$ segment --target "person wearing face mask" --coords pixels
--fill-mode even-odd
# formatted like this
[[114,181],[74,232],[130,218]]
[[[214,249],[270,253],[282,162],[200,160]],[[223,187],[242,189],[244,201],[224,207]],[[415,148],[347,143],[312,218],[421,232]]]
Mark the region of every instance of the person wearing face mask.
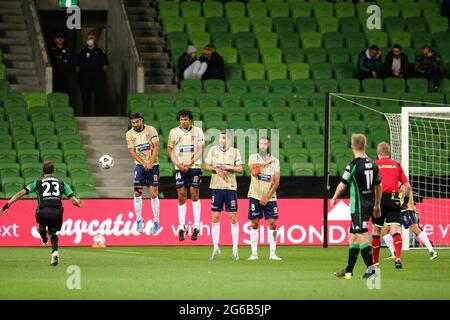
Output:
[[104,111],[104,97],[105,75],[107,71],[108,63],[107,57],[103,50],[96,45],[96,38],[94,33],[90,32],[88,35],[85,47],[81,49],[77,57],[76,68],[79,78],[79,82],[83,105],[83,114],[88,115],[94,114],[91,102],[92,94],[94,94],[96,102],[96,114],[102,114]]
[[71,62],[72,58],[71,54],[69,50],[64,44],[64,36],[62,33],[58,33],[55,38],[55,46],[50,49],[50,56],[52,65],[53,73],[53,92],[62,92],[70,94],[70,84]]
[[197,50],[192,44],[188,46],[187,51],[180,56],[178,64],[179,68],[178,67],[179,72],[178,77],[179,80],[197,79],[201,79],[203,75],[207,69],[207,64],[204,62],[200,62],[197,58]]

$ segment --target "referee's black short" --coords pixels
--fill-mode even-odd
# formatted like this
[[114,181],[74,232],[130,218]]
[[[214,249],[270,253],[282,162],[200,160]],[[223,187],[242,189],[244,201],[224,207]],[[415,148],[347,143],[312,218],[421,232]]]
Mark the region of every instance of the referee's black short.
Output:
[[40,208],[36,213],[36,222],[40,225],[49,229],[47,230],[56,231],[60,231],[62,226],[63,220],[63,208],[49,207],[45,207],[47,208]]
[[400,202],[399,198],[397,194],[387,194],[383,193],[381,201],[381,218],[373,218],[372,221],[373,225],[377,227],[382,228],[384,224],[391,225],[401,225],[401,209]]

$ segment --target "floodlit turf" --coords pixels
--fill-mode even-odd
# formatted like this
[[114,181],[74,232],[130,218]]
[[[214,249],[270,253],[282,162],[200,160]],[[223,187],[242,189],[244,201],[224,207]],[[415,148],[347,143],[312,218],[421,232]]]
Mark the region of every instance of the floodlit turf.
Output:
[[[216,261],[209,261],[211,247],[112,247],[104,249],[96,249],[83,247],[61,248],[61,263],[56,267],[50,266],[50,248],[0,248],[0,299],[253,299],[439,299],[450,299],[450,250],[440,250],[438,260],[430,261],[425,250],[413,250],[403,253],[404,270],[394,270],[392,261],[381,261],[380,289],[368,290],[366,282],[358,278],[364,272],[363,259],[359,256],[354,278],[350,280],[335,279],[332,273],[346,265],[347,247],[335,247],[324,249],[317,247],[279,247],[277,253],[284,261],[268,261],[268,247],[260,247],[259,261],[247,261],[250,251],[249,247],[241,247],[240,252],[241,261],[231,261],[231,248],[225,247]],[[71,265],[78,265],[81,271],[81,290],[68,290],[66,284],[69,275],[66,269]],[[382,250],[382,257],[387,256],[387,250]]]

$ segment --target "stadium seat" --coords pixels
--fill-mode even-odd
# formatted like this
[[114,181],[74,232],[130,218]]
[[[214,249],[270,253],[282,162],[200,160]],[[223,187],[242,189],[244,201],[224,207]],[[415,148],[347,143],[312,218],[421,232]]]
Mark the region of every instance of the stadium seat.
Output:
[[217,17],[222,17],[224,12],[222,11],[224,10],[223,5],[221,2],[215,2],[217,1],[211,2],[207,1],[202,4],[203,14],[206,18]]
[[263,64],[255,63],[251,63],[247,64],[244,64],[244,70],[245,78],[246,80],[261,79],[265,79],[265,69]]

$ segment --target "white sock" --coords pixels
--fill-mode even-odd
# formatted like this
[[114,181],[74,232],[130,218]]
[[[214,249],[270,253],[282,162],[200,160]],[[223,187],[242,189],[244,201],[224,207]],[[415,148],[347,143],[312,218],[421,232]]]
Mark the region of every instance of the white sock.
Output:
[[179,230],[180,230],[185,227],[186,211],[186,204],[182,204],[184,205],[178,205],[178,209],[179,225]]
[[233,245],[233,250],[237,250],[238,246],[239,236],[239,226],[237,221],[235,224],[231,224],[231,229]]
[[160,206],[160,202],[158,197],[154,198],[152,198],[151,201],[152,209],[154,217],[154,222],[159,222],[159,216],[160,210],[159,212]]
[[252,255],[257,255],[257,251],[259,238],[259,234],[258,229],[253,229],[252,228],[250,237],[251,241],[251,245]]
[[269,235],[270,253],[270,255],[274,255],[276,250],[276,230],[270,230]]
[[136,197],[135,195],[134,198],[134,208],[137,221],[138,220],[142,219],[142,204],[143,206],[142,200],[142,196]]
[[395,249],[393,243],[393,239],[391,235],[392,234],[385,234],[387,235],[383,236],[383,239],[385,243],[388,247],[390,251],[392,256],[395,256]]
[[201,206],[200,200],[196,200],[198,201],[192,201],[193,212],[194,220],[194,228],[199,229],[200,227]]
[[422,243],[424,243],[427,248],[429,252],[434,252],[434,249],[426,233],[425,232],[421,232],[418,236]]
[[212,223],[212,239],[213,241],[214,249],[218,248],[219,244],[220,232],[220,222],[218,223]]

